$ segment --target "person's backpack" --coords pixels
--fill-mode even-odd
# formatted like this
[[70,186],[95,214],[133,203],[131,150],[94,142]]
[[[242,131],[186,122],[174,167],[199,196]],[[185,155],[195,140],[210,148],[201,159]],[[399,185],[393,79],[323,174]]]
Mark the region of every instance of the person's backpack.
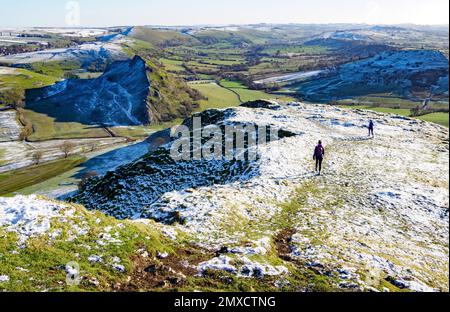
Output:
[[317,145],[319,146],[316,146],[314,154],[315,157],[319,158],[323,157],[324,151],[323,147],[321,145]]

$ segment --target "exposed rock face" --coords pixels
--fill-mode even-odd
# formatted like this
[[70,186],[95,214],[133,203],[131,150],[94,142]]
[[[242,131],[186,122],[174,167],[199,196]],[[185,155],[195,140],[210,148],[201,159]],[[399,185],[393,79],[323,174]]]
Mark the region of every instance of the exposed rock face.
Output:
[[[220,251],[217,257],[201,264],[198,269],[226,270],[239,275],[284,274],[284,268],[254,264],[251,256],[268,254],[273,247],[269,241],[276,241],[278,253],[286,265],[306,265],[316,273],[335,277],[340,288],[361,290],[374,288],[380,290],[387,285],[420,291],[448,290],[449,186],[449,156],[448,129],[433,124],[401,117],[359,110],[352,111],[326,106],[292,103],[265,108],[240,107],[223,111],[210,111],[203,114],[208,120],[204,125],[242,124],[271,125],[293,135],[286,135],[279,140],[259,147],[257,160],[243,163],[196,161],[175,162],[168,157],[167,146],[101,178],[93,178],[75,199],[92,209],[99,209],[118,217],[148,217],[169,223],[178,222],[175,228],[188,234],[207,248]],[[314,147],[319,139],[323,141],[327,152],[324,164],[324,175],[318,178],[313,170],[312,156]],[[376,126],[375,139],[368,139],[366,127],[369,119],[374,119]]]
[[147,106],[147,98],[149,94],[150,82],[148,78],[145,61],[137,56],[131,60],[114,62],[108,67],[103,75],[98,78],[86,80],[71,79],[60,82],[52,86],[27,92],[27,108],[46,114],[63,122],[79,122],[85,124],[101,124],[122,126],[133,125],[139,125],[149,123],[150,118]]
[[429,86],[436,86],[434,92],[439,93],[448,92],[448,84],[444,84],[448,79],[448,60],[440,51],[420,50],[411,51],[391,51],[381,53],[371,58],[343,65],[325,77],[313,81],[296,84],[296,87],[304,98],[308,100],[321,102],[340,98],[344,96],[357,96],[375,93],[393,92],[402,95],[409,95],[413,92],[427,92],[431,91]]
[[[90,180],[92,181],[86,184],[82,192],[72,199],[83,204],[89,209],[96,209],[119,218],[143,217],[150,218],[163,222],[170,223],[179,222],[183,220],[176,211],[165,211],[165,207],[159,203],[164,194],[176,191],[184,191],[191,188],[210,187],[214,185],[229,184],[238,181],[245,182],[258,174],[257,163],[252,163],[248,159],[238,160],[209,160],[175,161],[171,156],[170,145],[155,151],[136,161],[120,168],[116,171],[107,173],[104,177]],[[202,127],[216,125],[222,128],[222,133],[225,134],[225,125],[241,125],[237,122],[233,123],[228,120],[236,113],[232,109],[227,110],[210,110],[193,116],[202,118]],[[189,118],[184,123],[192,132],[193,126],[193,118]],[[284,131],[280,131],[281,136],[292,136],[296,134]],[[161,138],[165,137],[167,133],[161,132]],[[269,136],[270,129],[266,129],[266,136]]]

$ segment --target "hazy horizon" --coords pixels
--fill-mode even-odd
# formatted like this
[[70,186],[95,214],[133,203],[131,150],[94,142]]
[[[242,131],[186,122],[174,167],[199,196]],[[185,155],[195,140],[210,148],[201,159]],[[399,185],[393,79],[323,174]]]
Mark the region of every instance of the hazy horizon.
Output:
[[126,27],[149,27],[162,28],[199,27],[218,27],[216,28],[225,27],[239,26],[268,25],[306,25],[304,26],[313,25],[333,25],[378,26],[391,26],[395,27],[406,26],[433,27],[444,27],[449,26],[449,23],[445,24],[425,24],[403,23],[399,23],[395,24],[391,23],[388,24],[378,23],[369,24],[365,23],[267,23],[262,22],[258,23],[241,23],[207,24],[165,24],[127,24],[105,25],[99,25],[91,26],[87,25],[79,26],[42,26],[38,25],[34,26],[0,26],[1,28],[6,29],[36,28],[38,29],[53,28],[65,28],[72,29],[77,28],[82,29],[103,28]]
[[36,2],[17,0],[13,2],[0,0],[0,28],[56,27],[100,27],[148,25],[153,26],[214,26],[260,24],[355,24],[378,25],[403,25],[407,24],[436,26],[449,24],[449,2],[445,0],[398,0],[394,1],[386,0],[370,0],[366,1],[352,0],[343,0],[339,2],[328,0],[280,0],[276,2],[261,0],[228,0],[227,3],[202,0],[191,0],[188,4],[181,0],[152,1],[136,0],[94,0],[65,1],[43,0]]

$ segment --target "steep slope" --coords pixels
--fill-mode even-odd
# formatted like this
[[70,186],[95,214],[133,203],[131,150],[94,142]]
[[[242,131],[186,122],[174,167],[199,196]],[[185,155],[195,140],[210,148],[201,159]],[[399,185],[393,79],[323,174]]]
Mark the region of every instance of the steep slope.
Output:
[[114,62],[108,67],[103,75],[98,78],[85,80],[71,79],[62,81],[54,85],[41,89],[29,90],[26,95],[26,104],[27,108],[50,116],[61,122],[79,122],[85,124],[130,125],[136,125],[148,123],[149,117],[147,112],[146,101],[149,91],[150,82],[147,77],[145,63],[141,58],[137,57],[131,60]]
[[[321,279],[329,289],[434,291],[448,289],[448,189],[449,159],[448,130],[439,126],[398,116],[359,110],[350,111],[332,107],[294,103],[285,105],[261,102],[223,111],[210,111],[202,115],[207,122],[202,126],[232,124],[266,125],[284,130],[280,139],[258,147],[258,160],[240,163],[225,161],[178,162],[168,157],[169,145],[103,177],[91,179],[74,199],[92,209],[98,209],[117,217],[151,218],[168,224],[216,255],[198,265],[199,272],[206,278],[213,271],[240,277],[276,276],[276,285],[290,285],[306,271]],[[325,141],[327,153],[324,176],[318,178],[313,171],[312,150],[319,139]],[[369,118],[376,122],[376,139],[366,138],[366,125]]]
[[60,122],[78,122],[89,125],[97,125],[101,124],[119,126],[150,124],[188,116],[196,105],[195,101],[201,97],[196,91],[191,89],[183,82],[178,80],[153,63],[149,58],[144,59],[135,53],[131,60],[113,62],[108,66],[103,75],[95,79],[71,79],[62,81],[54,85],[45,88],[28,90],[26,96],[26,108],[53,117]]
[[[439,80],[448,77],[448,59],[441,53],[437,51],[425,50],[411,50],[409,51],[384,52],[371,58],[342,65],[337,70],[322,78],[307,82],[302,83],[295,85],[301,96],[308,100],[324,102],[339,98],[379,93],[392,92],[402,96],[406,96],[410,95],[414,92],[430,92],[432,88],[429,86],[442,85]],[[439,88],[439,92],[448,92],[448,86]]]
[[188,84],[184,81],[167,72],[162,64],[157,61],[159,51],[150,44],[146,42],[134,39],[122,46],[130,57],[139,57],[145,60],[147,68],[147,75],[151,83],[151,89],[148,98],[148,106],[150,113],[150,123],[171,121],[177,118],[185,118],[189,116],[194,108],[198,107],[198,103],[203,97],[197,90],[190,88]]

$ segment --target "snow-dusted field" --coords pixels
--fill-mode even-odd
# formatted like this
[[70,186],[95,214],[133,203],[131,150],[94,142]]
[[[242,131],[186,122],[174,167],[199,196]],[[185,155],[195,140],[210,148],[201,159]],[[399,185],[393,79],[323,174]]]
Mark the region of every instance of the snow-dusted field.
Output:
[[0,111],[0,142],[14,141],[18,140],[20,134],[21,128],[17,120],[16,111],[12,110],[7,111]]
[[321,74],[327,72],[324,70],[314,70],[316,71],[311,71],[294,73],[263,79],[253,82],[257,84],[276,83],[283,83],[295,81],[315,77]]
[[127,40],[124,36],[119,36],[111,41],[103,42],[86,43],[73,48],[51,49],[33,52],[4,56],[0,57],[0,62],[7,64],[29,64],[37,62],[56,61],[70,60],[73,59],[84,61],[94,60],[100,57],[108,57],[114,60],[120,60],[127,59],[127,55],[124,53],[120,44]]
[[121,138],[103,138],[101,139],[89,139],[55,140],[40,142],[21,142],[17,141],[11,142],[0,142],[0,149],[4,150],[3,161],[2,165],[0,167],[0,173],[22,168],[27,167],[34,164],[33,153],[38,150],[43,152],[42,162],[50,161],[63,158],[64,154],[61,150],[61,146],[64,142],[69,141],[75,145],[75,149],[71,153],[78,154],[82,153],[85,149],[89,150],[94,143],[97,150],[120,144],[125,144],[127,139]]

